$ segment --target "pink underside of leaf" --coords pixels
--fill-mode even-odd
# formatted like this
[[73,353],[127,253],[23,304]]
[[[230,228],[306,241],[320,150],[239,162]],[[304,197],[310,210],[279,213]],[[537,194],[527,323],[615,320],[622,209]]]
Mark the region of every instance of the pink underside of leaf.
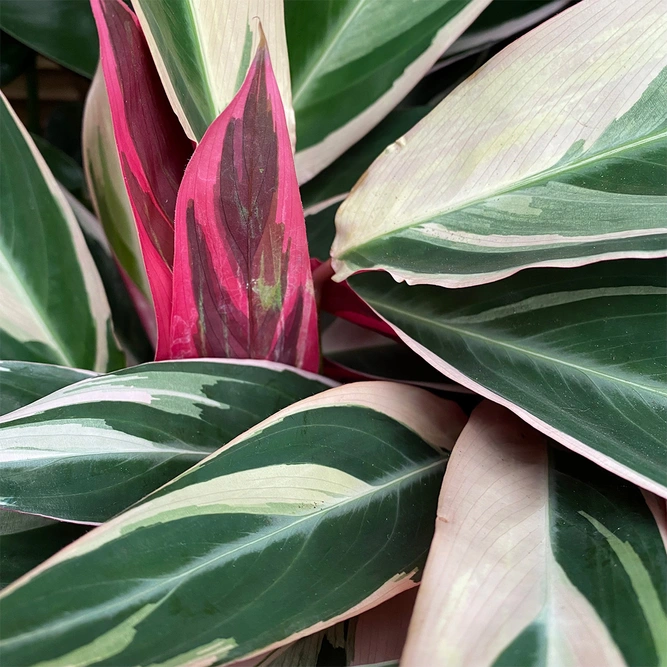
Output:
[[[260,49],[237,96],[208,129],[186,169],[177,200],[172,318],[170,354],[173,359],[207,356],[271,359],[316,372],[319,362],[317,319],[303,215],[284,112],[267,51]],[[270,278],[263,291],[257,276]]]
[[352,290],[346,282],[335,282],[330,279],[334,274],[330,260],[323,263],[312,257],[311,263],[318,303],[321,310],[383,335],[396,341],[400,340],[393,330]]
[[174,236],[173,227],[174,210],[179,183],[192,148],[168,102],[137,18],[120,0],[91,0],[100,40],[101,59],[110,105],[115,138],[128,195],[135,219],[145,266],[154,302],[157,327],[157,346],[156,359],[168,359],[171,304],[171,278]]

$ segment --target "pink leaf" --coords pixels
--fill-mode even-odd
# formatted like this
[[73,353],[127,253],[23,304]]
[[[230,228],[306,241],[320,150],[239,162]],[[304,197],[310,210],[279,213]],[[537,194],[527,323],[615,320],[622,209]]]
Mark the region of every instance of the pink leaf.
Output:
[[174,358],[219,357],[270,359],[316,372],[319,362],[317,318],[303,214],[284,111],[266,45],[262,40],[244,83],[232,102],[209,127],[186,169],[176,205],[176,243],[170,356]]
[[138,21],[130,9],[121,0],[91,0],[100,40],[101,61],[110,104],[114,133],[125,183],[137,226],[141,248],[155,306],[157,325],[157,359],[168,358],[174,245],[174,213],[179,185],[192,148],[169,104]]

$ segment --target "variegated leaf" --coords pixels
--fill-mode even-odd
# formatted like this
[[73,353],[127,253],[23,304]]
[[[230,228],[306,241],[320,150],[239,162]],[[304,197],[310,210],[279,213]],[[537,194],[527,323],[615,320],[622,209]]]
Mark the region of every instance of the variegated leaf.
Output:
[[60,390],[0,418],[0,507],[81,523],[98,523],[110,518],[200,460],[237,435],[280,409],[331,386],[326,379],[268,362],[227,362],[220,360],[149,363],[84,381]]
[[47,364],[19,361],[0,361],[0,416],[25,406],[51,393],[82,380],[95,376],[94,372]]
[[285,0],[285,16],[292,77],[293,101],[297,123],[297,173],[302,184],[331,163],[381,121],[428,71],[438,58],[473,21],[491,0],[421,0],[406,7],[405,0],[321,0],[315,1]]
[[661,535],[663,517],[654,515],[639,489],[566,450],[547,446],[546,439],[502,407],[486,402],[474,411],[452,454],[440,496],[436,532],[426,566],[401,663],[402,667],[493,665],[562,665],[587,667],[598,665],[608,667],[660,665],[667,663],[667,555]]
[[192,152],[191,146],[170,107],[137,18],[121,0],[91,0],[101,44],[101,62],[109,100],[115,140],[126,188],[133,211],[154,304],[157,323],[156,360],[168,358],[169,327],[172,293],[172,275],[174,256],[174,213],[177,194],[186,163]]
[[179,191],[176,214],[176,243],[171,337],[169,353],[170,358],[217,357],[268,359],[315,371],[319,365],[317,318],[304,221],[287,128],[266,44],[261,43],[242,88],[224,112],[212,123],[189,163]]
[[[118,665],[222,664],[275,648],[362,612],[415,585],[432,535],[437,495],[447,457],[440,449],[450,447],[466,420],[459,407],[418,389],[387,383],[360,383],[330,390],[285,409],[256,426],[131,509],[92,532],[3,591],[1,602],[0,650],[7,664],[89,665],[104,661]],[[76,587],[63,594],[62,581],[76,581]]]
[[331,252],[339,280],[360,269],[386,269],[398,280],[457,287],[492,281],[532,266],[575,266],[610,258],[667,256],[667,16],[663,0],[584,0],[529,33],[496,56],[452,93],[416,127],[387,149],[375,162],[337,213],[337,235]]
[[260,23],[272,55],[277,80],[290,134],[294,137],[294,113],[292,109],[289,66],[286,43],[282,0],[170,0],[164,3],[151,0],[135,0],[134,6],[145,33],[166,92],[188,136],[195,141],[200,141],[209,126],[231,102],[243,83],[254,53],[260,41]]
[[75,218],[61,190],[30,137],[2,94],[0,98],[0,230],[0,350],[4,358],[46,362],[104,371],[118,362],[119,352],[111,327],[109,308],[103,286]]
[[114,255],[125,276],[133,285],[132,291],[137,308],[147,329],[152,332],[155,341],[155,319],[148,280],[144,265],[136,226],[126,189],[116,146],[108,98],[101,68],[99,66],[87,95],[83,118],[82,149],[87,184],[92,202]]
[[392,326],[401,339],[442,373],[472,390],[509,408],[537,429],[616,474],[658,494],[667,496],[667,389],[665,329],[667,318],[667,261],[628,260],[601,263],[574,269],[533,269],[492,284],[454,290],[430,286],[397,285],[387,274],[376,272],[353,277],[350,282],[359,295]]

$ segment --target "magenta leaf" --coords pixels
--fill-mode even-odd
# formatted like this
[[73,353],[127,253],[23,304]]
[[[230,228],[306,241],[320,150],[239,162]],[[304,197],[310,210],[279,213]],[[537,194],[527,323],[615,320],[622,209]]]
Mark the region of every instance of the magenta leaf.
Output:
[[261,42],[245,81],[235,98],[207,130],[186,170],[176,205],[176,238],[170,357],[174,358],[217,357],[268,359],[315,371],[319,368],[319,351],[316,310],[303,213],[283,107],[265,43]]
[[179,185],[192,147],[170,105],[161,83],[142,30],[135,15],[121,0],[91,0],[100,40],[101,61],[110,104],[115,138],[126,186],[136,223],[144,261],[154,302],[157,322],[157,342],[156,359],[168,359],[172,292],[172,275],[174,252],[174,213]]

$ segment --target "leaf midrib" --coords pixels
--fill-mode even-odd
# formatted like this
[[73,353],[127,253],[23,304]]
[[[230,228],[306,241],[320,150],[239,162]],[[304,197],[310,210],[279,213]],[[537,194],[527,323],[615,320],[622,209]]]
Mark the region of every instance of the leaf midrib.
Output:
[[438,328],[482,341],[490,345],[494,345],[544,361],[563,366],[579,371],[585,374],[592,374],[610,381],[626,385],[635,389],[656,394],[667,399],[667,390],[662,391],[656,388],[644,385],[616,376],[547,355],[543,353],[486,336],[472,331],[441,323],[391,305],[383,304],[378,306],[378,302],[371,299],[366,299],[368,303],[378,310],[390,310],[406,318],[425,323],[430,326]]
[[[434,217],[442,218],[453,213],[479,204],[496,197],[523,189],[544,181],[549,182],[558,176],[572,172],[598,161],[604,161],[613,157],[617,154],[659,141],[667,138],[667,129],[639,140],[627,142],[612,149],[595,154],[587,158],[576,161],[560,167],[552,167],[525,178],[503,188],[491,189],[474,198],[462,201],[449,208],[445,207],[441,210],[426,217],[412,221],[367,239],[357,246],[353,246],[347,249],[341,256],[358,247],[390,237],[405,230],[434,222]],[[593,190],[595,188],[585,188]]]
[[[154,592],[168,586],[170,590],[158,601],[151,613],[152,615],[169,596],[174,588],[173,582],[188,578],[200,570],[207,569],[215,563],[231,557],[238,552],[255,546],[263,541],[272,540],[281,533],[290,531],[300,524],[313,519],[321,520],[321,517],[346,505],[383,491],[412,477],[421,475],[432,469],[446,464],[446,459],[442,458],[427,465],[420,467],[381,485],[371,485],[370,489],[347,498],[339,503],[328,505],[312,513],[299,518],[280,528],[263,534],[259,537],[215,556],[174,576],[162,580],[156,585],[150,586],[109,605],[101,605],[95,615],[88,609],[68,616],[66,621],[59,621],[12,638],[0,641],[0,646],[20,645],[44,632],[44,627],[48,628],[47,635],[77,625],[81,617],[88,619],[101,615],[108,615],[111,609],[128,607],[136,600],[149,599]],[[106,542],[101,544],[91,552],[85,552],[83,556],[111,543]],[[0,601],[5,597],[0,594]],[[66,559],[60,562],[66,562],[71,559]],[[71,560],[77,560],[75,555]]]

